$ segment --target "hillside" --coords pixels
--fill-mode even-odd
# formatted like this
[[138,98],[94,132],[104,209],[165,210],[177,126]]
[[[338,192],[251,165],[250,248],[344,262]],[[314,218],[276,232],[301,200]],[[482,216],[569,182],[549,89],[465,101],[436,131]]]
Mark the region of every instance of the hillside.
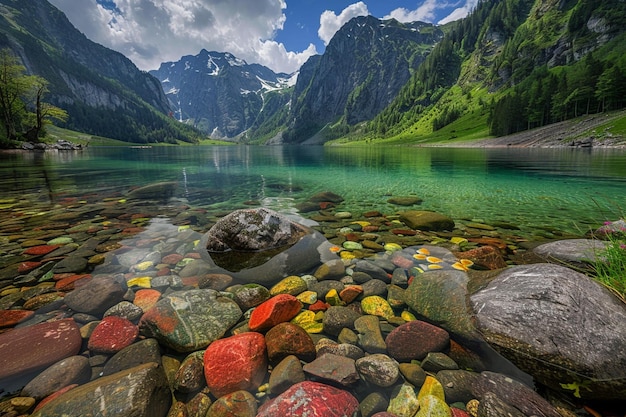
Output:
[[89,40],[72,25],[64,14],[45,0],[0,0],[0,48],[8,48],[20,59],[29,74],[39,75],[49,82],[47,101],[67,111],[70,115],[65,127],[97,135],[138,142],[177,141],[196,141],[199,137],[197,132],[168,118],[169,104],[158,80],[137,68],[132,62],[122,55]]
[[390,143],[419,142],[422,137],[431,136],[443,129],[457,137],[479,131],[485,136],[501,136],[548,125],[584,115],[619,109],[626,105],[626,69],[624,24],[626,20],[626,3],[617,0],[589,1],[496,0],[481,2],[470,16],[454,24],[451,30],[399,93],[395,100],[360,132],[351,137]]

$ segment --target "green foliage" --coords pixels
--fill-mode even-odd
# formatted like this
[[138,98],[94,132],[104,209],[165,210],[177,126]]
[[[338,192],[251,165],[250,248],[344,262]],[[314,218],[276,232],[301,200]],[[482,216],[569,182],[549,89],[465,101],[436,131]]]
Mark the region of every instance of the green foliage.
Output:
[[593,52],[571,66],[548,69],[545,65],[535,69],[520,83],[492,103],[489,121],[491,134],[501,136],[589,114],[625,108],[626,104],[626,63],[622,61],[600,61]]
[[67,113],[61,109],[43,101],[44,96],[47,91],[48,82],[40,76],[26,75],[26,69],[8,49],[1,49],[0,54],[0,112],[4,129],[4,136],[1,141],[3,146],[8,146],[11,141],[22,138],[32,141],[38,141],[45,133],[44,125],[52,120],[64,121],[67,117]]
[[597,258],[599,259],[595,264],[595,279],[610,289],[626,302],[626,228],[622,227],[619,231],[609,232],[606,235],[608,239],[607,245],[605,250],[598,254]]

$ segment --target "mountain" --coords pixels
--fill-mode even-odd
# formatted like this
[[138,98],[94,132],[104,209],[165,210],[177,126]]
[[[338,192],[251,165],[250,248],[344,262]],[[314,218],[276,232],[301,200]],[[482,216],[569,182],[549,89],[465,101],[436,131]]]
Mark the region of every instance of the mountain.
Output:
[[426,136],[452,140],[459,135],[504,135],[565,120],[585,114],[623,108],[626,104],[626,2],[618,0],[485,0],[479,2],[476,8],[468,17],[450,25],[445,36],[385,110],[368,123],[365,133],[372,140],[388,137],[403,141],[417,141]]
[[[443,30],[431,24],[419,22],[402,24],[395,20],[380,20],[371,16],[351,18],[332,38],[322,56],[309,59],[301,68],[292,99],[292,106],[287,129],[283,135],[284,142],[297,143],[309,139],[325,127],[334,124],[334,129],[341,133],[345,128],[373,118],[392,101],[433,48],[444,36]],[[329,137],[322,134],[322,141]]]
[[165,91],[171,107],[176,118],[192,125],[215,138],[233,138],[250,128],[257,120],[266,103],[266,97],[270,92],[287,88],[294,82],[295,77],[282,73],[277,74],[268,68],[258,64],[249,64],[229,53],[211,52],[202,49],[198,55],[182,57],[178,62],[167,62],[160,65],[159,69],[149,73],[159,79]]
[[168,101],[158,80],[147,73],[139,70],[132,62],[121,54],[90,41],[70,23],[64,14],[45,0],[0,0],[0,48],[9,48],[22,62],[28,73],[41,76],[49,82],[49,92],[44,99],[70,113],[66,127],[93,134],[119,139],[139,142],[174,141],[178,140],[195,141],[199,135],[187,126],[176,123],[167,116],[170,110]]

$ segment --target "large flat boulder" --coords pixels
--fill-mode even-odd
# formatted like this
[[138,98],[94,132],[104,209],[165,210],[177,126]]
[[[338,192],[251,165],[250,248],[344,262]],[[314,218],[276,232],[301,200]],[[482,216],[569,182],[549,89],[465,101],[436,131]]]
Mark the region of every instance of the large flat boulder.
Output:
[[117,373],[99,378],[71,390],[47,404],[31,416],[34,417],[57,416],[76,417],[114,415],[118,417],[163,417],[167,415],[170,407],[172,395],[163,368],[158,364],[151,362]]
[[533,376],[537,382],[587,399],[626,399],[626,305],[603,286],[583,274],[562,266],[551,264],[534,264],[513,267],[501,273],[488,286],[472,295],[471,299],[477,320],[477,327],[489,344],[520,368]]

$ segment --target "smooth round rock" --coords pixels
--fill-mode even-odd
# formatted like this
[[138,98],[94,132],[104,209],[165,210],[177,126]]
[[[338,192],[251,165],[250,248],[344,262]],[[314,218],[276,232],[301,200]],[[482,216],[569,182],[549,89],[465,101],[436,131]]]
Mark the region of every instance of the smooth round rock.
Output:
[[88,347],[91,351],[98,353],[110,354],[117,353],[134,342],[138,335],[139,331],[138,327],[128,320],[124,318],[115,316],[109,316],[104,318],[96,327],[91,334],[89,338]]
[[204,371],[207,384],[211,392],[216,398],[240,390],[255,390],[261,385],[267,371],[267,356],[265,340],[262,334],[254,332],[247,332],[214,341],[209,345],[204,354]]
[[347,391],[317,382],[306,381],[295,385],[267,403],[260,410],[256,417],[297,416],[320,417],[340,417],[351,416],[358,410],[359,404],[356,398]]
[[37,376],[24,387],[21,394],[27,396],[40,400],[69,385],[76,384],[80,385],[88,382],[91,378],[91,369],[88,358],[82,356],[71,356],[52,365]]

